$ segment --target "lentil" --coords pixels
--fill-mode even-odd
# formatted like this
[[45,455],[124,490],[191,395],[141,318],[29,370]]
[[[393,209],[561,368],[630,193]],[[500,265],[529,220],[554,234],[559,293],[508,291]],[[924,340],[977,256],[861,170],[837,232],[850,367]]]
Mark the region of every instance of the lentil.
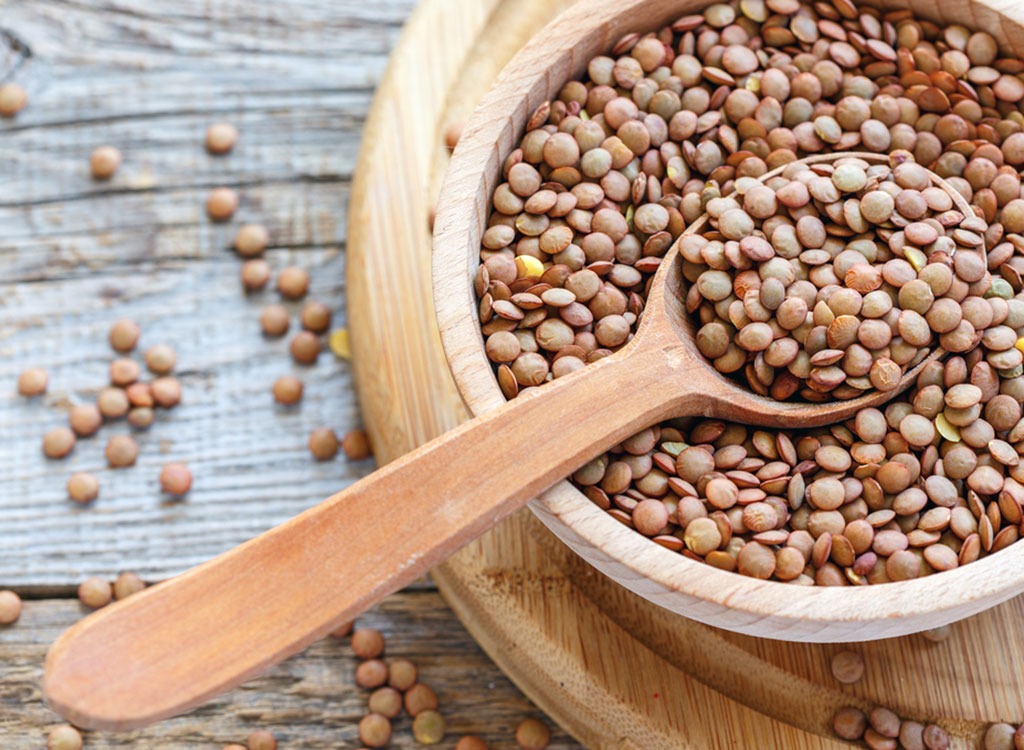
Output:
[[62,725],[51,730],[47,737],[47,750],[80,750],[83,746],[83,740],[78,730],[69,725]]
[[152,347],[145,352],[145,362],[148,369],[155,374],[160,375],[166,375],[174,370],[176,363],[176,354],[172,348],[167,345],[161,344]]
[[272,304],[267,306],[262,310],[260,318],[261,327],[265,335],[273,337],[278,337],[283,335],[288,331],[290,324],[290,317],[288,311],[284,306],[277,304]]
[[39,396],[45,393],[48,386],[49,378],[48,374],[44,369],[38,368],[31,368],[25,370],[19,375],[17,387],[20,395],[27,397],[34,397]]
[[232,124],[223,122],[219,122],[210,125],[207,130],[205,140],[206,148],[210,154],[218,155],[222,155],[231,151],[236,144],[239,134],[237,128]]
[[81,504],[87,504],[96,500],[99,494],[99,483],[95,476],[84,472],[79,472],[74,474],[69,478],[66,486],[69,499]]
[[270,732],[266,730],[257,730],[249,734],[247,741],[248,750],[276,750],[277,746],[277,741],[275,736]]
[[188,493],[191,488],[193,479],[192,474],[188,467],[182,463],[170,463],[165,465],[160,472],[159,479],[161,489],[164,493],[177,496],[182,496]]
[[134,465],[139,453],[138,445],[132,437],[125,435],[119,435],[110,438],[107,443],[104,453],[109,466],[112,468],[124,468]]
[[332,317],[331,309],[326,305],[320,302],[310,301],[304,305],[300,314],[300,320],[303,327],[307,330],[319,334],[325,333],[329,329]]
[[90,168],[92,176],[95,180],[104,181],[111,179],[122,163],[122,156],[119,150],[112,146],[98,146],[92,153],[90,157]]
[[127,353],[132,351],[136,346],[141,334],[141,330],[137,323],[129,319],[121,319],[116,321],[111,327],[108,336],[109,343],[114,350],[121,353]]
[[413,720],[413,734],[418,743],[429,745],[433,745],[438,743],[443,739],[446,728],[444,719],[437,711],[427,710],[418,714]]
[[368,436],[366,432],[360,429],[356,429],[348,432],[342,437],[341,444],[342,449],[348,459],[355,460],[363,460],[371,456],[371,449]]
[[422,683],[418,683],[404,693],[404,701],[406,712],[414,718],[424,711],[435,711],[438,707],[438,700],[435,692],[428,686]]
[[273,394],[276,401],[283,405],[289,406],[297,404],[301,400],[303,393],[303,383],[297,378],[293,376],[282,376],[276,380],[273,386]]
[[289,299],[299,299],[305,296],[308,290],[309,282],[309,277],[307,272],[303,269],[296,267],[287,267],[278,274],[277,287],[281,295]]
[[250,258],[262,255],[270,241],[269,232],[264,226],[257,224],[245,224],[240,227],[235,236],[233,244],[236,253],[243,257]]
[[146,585],[137,574],[130,572],[123,572],[118,575],[113,584],[113,589],[114,595],[117,600],[121,600],[144,589]]
[[27,102],[27,95],[24,89],[19,85],[12,82],[0,85],[0,116],[8,118],[13,117],[24,108]]
[[330,460],[336,457],[339,449],[339,441],[335,432],[331,428],[322,427],[314,430],[310,435],[308,441],[308,446],[315,459],[319,461],[323,461]]
[[0,590],[0,626],[4,626],[11,625],[19,619],[22,611],[22,602],[19,596],[15,592],[8,590]]
[[97,400],[97,407],[102,416],[109,419],[116,419],[125,416],[128,412],[130,408],[130,402],[126,392],[123,388],[109,387],[101,390],[98,395]]
[[378,748],[386,746],[390,740],[392,731],[390,721],[382,715],[371,713],[361,719],[358,726],[358,733],[361,742],[368,748]]
[[254,258],[244,262],[240,271],[240,278],[244,288],[247,291],[258,291],[263,289],[268,283],[271,277],[271,268],[269,263],[265,260],[261,258]]
[[77,590],[78,597],[82,604],[93,609],[97,609],[107,605],[113,598],[113,588],[109,582],[99,577],[89,577],[82,581]]
[[518,726],[515,734],[517,743],[522,750],[545,750],[550,742],[550,731],[546,725],[540,720],[533,718],[528,718],[521,722]]
[[78,437],[85,437],[93,435],[102,427],[103,415],[99,407],[94,404],[80,404],[72,407],[69,411],[69,426]]
[[46,457],[56,459],[66,457],[74,448],[76,441],[75,435],[69,428],[63,427],[58,427],[51,430],[44,435],[43,442],[43,451]]
[[397,690],[391,687],[381,687],[374,691],[370,696],[368,700],[368,707],[370,712],[380,714],[390,719],[396,718],[400,713],[403,707],[403,701],[401,693]]
[[229,220],[237,210],[239,202],[238,195],[233,189],[225,187],[218,187],[210,191],[205,204],[207,213],[210,219],[215,222],[223,222]]
[[359,659],[375,659],[383,655],[385,644],[383,636],[377,629],[357,629],[352,633],[351,646],[354,653]]

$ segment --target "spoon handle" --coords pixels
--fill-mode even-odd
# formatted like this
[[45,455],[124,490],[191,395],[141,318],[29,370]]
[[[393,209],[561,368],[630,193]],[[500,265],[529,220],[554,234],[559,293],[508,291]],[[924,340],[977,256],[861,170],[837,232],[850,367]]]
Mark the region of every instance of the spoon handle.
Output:
[[185,711],[245,681],[325,635],[424,573],[563,477],[678,406],[678,388],[667,387],[667,378],[679,378],[678,363],[666,349],[632,346],[567,377],[530,392],[447,433],[377,471],[289,521],[185,573],[92,614],[66,631],[51,648],[46,661],[44,691],[50,705],[78,726],[116,730],[133,729]]

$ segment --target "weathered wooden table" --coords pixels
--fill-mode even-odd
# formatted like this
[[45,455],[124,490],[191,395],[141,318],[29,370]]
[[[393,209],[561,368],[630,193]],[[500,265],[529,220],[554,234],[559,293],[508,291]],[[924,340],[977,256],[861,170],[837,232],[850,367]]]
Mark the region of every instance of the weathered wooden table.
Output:
[[[31,103],[16,119],[0,121],[0,514],[0,588],[14,588],[27,599],[21,621],[0,631],[0,747],[39,748],[58,719],[41,701],[39,682],[45,649],[61,630],[85,614],[73,594],[83,577],[135,570],[152,582],[180,572],[289,517],[371,470],[372,462],[312,462],[304,443],[310,430],[323,424],[342,432],[359,424],[348,365],[327,354],[312,369],[292,365],[285,341],[260,337],[257,314],[276,294],[242,295],[230,241],[239,223],[257,220],[270,228],[272,266],[301,265],[313,273],[311,295],[335,309],[335,325],[344,325],[345,208],[363,120],[391,47],[414,0],[238,0],[132,3],[115,0],[0,0],[0,82],[15,80],[27,90]],[[353,683],[354,660],[346,644],[325,640],[261,678],[187,716],[132,734],[89,733],[86,748],[138,747],[195,748],[242,740],[254,728],[272,729],[286,748],[357,747],[356,723],[365,710],[365,695]],[[450,730],[443,748],[461,733],[481,733],[497,748],[511,748],[515,724],[535,711],[473,643],[428,581],[389,599],[361,621],[386,631],[390,655],[412,657],[439,693]],[[39,447],[43,432],[66,421],[69,405],[92,400],[107,380],[109,324],[119,317],[133,317],[143,328],[142,347],[165,341],[177,349],[185,401],[137,437],[142,453],[134,469],[107,470],[102,449],[108,436],[130,432],[124,423],[108,425],[62,461],[44,460]],[[183,503],[160,496],[157,477],[163,462],[185,460],[195,473],[194,489]],[[222,184],[239,190],[242,205],[234,221],[219,226],[206,219],[203,204],[208,189]],[[205,127],[215,119],[235,122],[243,135],[230,157],[210,157],[201,146]],[[90,508],[80,508],[67,501],[63,484],[73,471],[91,471],[101,479],[101,498]],[[306,383],[306,398],[296,410],[275,409],[268,389],[277,375],[296,372]],[[125,163],[109,184],[88,177],[88,153],[106,142],[123,150]],[[16,375],[29,365],[48,368],[52,383],[45,398],[28,401],[15,395]],[[417,747],[404,719],[397,723],[393,747]],[[556,732],[555,750],[579,746]]]

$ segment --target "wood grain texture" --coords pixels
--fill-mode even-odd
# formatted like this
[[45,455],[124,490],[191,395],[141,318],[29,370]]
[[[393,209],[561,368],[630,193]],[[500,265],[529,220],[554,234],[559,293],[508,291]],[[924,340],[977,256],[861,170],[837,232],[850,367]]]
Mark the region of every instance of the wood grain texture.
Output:
[[[347,643],[327,638],[263,676],[189,714],[142,731],[121,733],[84,733],[88,750],[112,750],[116,748],[159,748],[163,750],[216,749],[229,742],[241,742],[254,729],[268,729],[276,735],[282,748],[317,750],[359,747],[356,725],[365,712],[368,692],[354,686],[354,671],[357,663]],[[360,619],[360,625],[381,629],[387,640],[386,658],[409,658],[419,665],[421,680],[436,689],[449,730],[441,747],[451,747],[460,734],[475,733],[484,736],[495,750],[514,750],[513,734],[517,723],[528,716],[538,716],[535,710],[479,649],[435,591],[414,591],[395,595]],[[77,601],[29,601],[17,626],[0,629],[0,746],[14,750],[45,747],[45,734],[60,721],[42,702],[39,689],[42,659],[51,640],[85,613]],[[409,718],[396,719],[390,749],[407,750],[424,747],[413,740]],[[551,750],[578,750],[579,746],[554,726]]]
[[[845,647],[763,640],[711,628],[658,607],[619,586],[570,551],[529,513],[521,512],[433,572],[448,602],[496,662],[541,706],[589,747],[635,749],[734,747],[837,748],[850,746],[830,738],[829,717],[841,705],[891,705],[907,718],[939,722],[954,733],[952,748],[976,748],[986,722],[1024,720],[1024,684],[1015,650],[1024,613],[1024,599],[1019,598],[954,626],[951,639],[938,645],[916,636],[853,645],[867,660],[866,679],[853,686],[838,686],[828,670],[832,654]],[[379,458],[386,461],[412,448],[428,420],[437,419],[426,438],[440,431],[460,414],[453,384],[434,372],[399,382],[385,399],[371,383],[384,363],[434,360],[438,340],[428,324],[407,329],[366,327],[352,330],[365,347],[354,368],[362,389],[364,412],[371,423],[386,427],[376,432]],[[352,207],[375,226],[362,228],[363,235],[394,225],[424,227],[429,201],[413,204],[409,188],[421,189],[420,175],[387,158],[396,134],[390,130],[365,140],[362,164],[385,163],[392,172],[357,175],[357,184],[377,184],[377,192],[357,196]],[[419,324],[434,313],[431,305],[420,307],[429,280],[429,250],[424,229],[420,244],[396,243],[383,257],[376,245],[352,241],[348,276],[353,287],[367,278],[390,278],[384,299],[410,311],[404,314]],[[447,161],[440,147],[442,127],[465,111],[486,92],[476,73],[481,66],[501,67],[512,41],[527,42],[530,28],[484,27],[478,43],[447,52],[473,58],[475,74],[447,81],[452,115],[433,115],[434,133],[402,131],[436,153],[432,174],[441,174]],[[547,18],[548,5],[509,0],[495,9],[495,19],[507,11],[522,24],[530,18],[537,29]],[[385,87],[442,86],[410,65],[390,68]],[[427,0],[417,12],[459,16],[460,0]],[[401,45],[415,50],[432,26],[412,23]],[[981,10],[970,21],[991,31],[996,26],[994,13]],[[416,115],[391,101],[397,129]],[[501,57],[489,54],[494,36],[502,37]],[[387,105],[377,102],[370,121]],[[424,389],[422,377],[435,385]]]
[[[29,105],[17,118],[0,122],[0,403],[0,514],[8,531],[0,555],[0,584],[38,593],[70,590],[82,577],[133,569],[152,581],[176,574],[294,515],[371,470],[372,462],[312,462],[305,445],[309,430],[325,424],[342,432],[359,424],[349,366],[328,354],[313,368],[295,367],[287,356],[287,340],[264,341],[259,332],[258,311],[278,296],[270,290],[244,298],[237,276],[240,263],[228,247],[241,221],[264,221],[272,234],[271,265],[299,264],[313,272],[311,295],[335,309],[335,325],[344,325],[346,204],[365,111],[412,0],[211,3],[189,0],[141,6],[103,0],[80,3],[11,0],[0,9],[0,79],[16,80],[28,91]],[[136,469],[106,470],[101,450],[108,436],[128,431],[123,421],[80,443],[69,460],[48,463],[39,450],[44,431],[65,422],[68,405],[90,400],[107,380],[107,327],[118,317],[131,316],[143,326],[143,346],[166,341],[177,348],[185,402],[138,437],[142,450]],[[186,502],[166,503],[156,484],[161,464],[184,459],[195,473],[194,487]],[[202,207],[208,190],[217,185],[235,186],[242,199],[235,221],[211,225]],[[124,164],[111,183],[94,183],[88,176],[88,153],[102,143],[113,143],[125,154]],[[242,136],[231,156],[211,158],[201,146],[206,126],[219,118],[236,123]],[[98,473],[102,497],[89,509],[74,508],[65,495],[66,476],[81,469]],[[306,381],[305,401],[295,410],[274,408],[269,389],[275,377],[293,371]],[[31,403],[14,395],[14,381],[22,368],[42,365],[51,373],[50,395]]]
[[[832,642],[899,636],[946,624],[999,604],[1024,590],[1024,547],[1015,547],[944,576],[925,577],[884,587],[793,587],[774,581],[762,581],[715,569],[659,547],[622,525],[564,481],[542,496],[540,518],[577,552],[624,586],[673,611],[719,627],[762,637]],[[509,64],[475,111],[454,154],[438,205],[433,256],[435,303],[443,344],[460,393],[474,416],[502,407],[505,401],[493,375],[493,367],[485,353],[474,310],[473,280],[477,271],[481,237],[490,214],[490,198],[501,177],[501,165],[514,148],[530,114],[545,101],[556,98],[563,83],[584,71],[587,61],[627,33],[655,29],[705,5],[699,0],[683,3],[661,0],[601,0],[572,8],[535,36]],[[706,416],[753,424],[784,424],[803,427],[841,421],[862,407],[879,405],[895,394],[876,393],[829,405],[779,404],[755,395],[714,371],[696,349],[692,323],[683,306],[678,255],[674,247],[663,261],[653,281],[644,316],[632,342],[611,358],[629,357],[643,349],[663,351],[673,368],[635,366],[635,389],[666,410],[664,416]],[[1024,50],[1024,13],[1019,8],[1007,15],[1002,42],[1009,48]],[[644,410],[624,408],[603,421],[611,430],[618,416],[643,416]],[[564,440],[551,450],[575,450],[570,427],[563,427]],[[914,371],[903,378],[903,388],[913,384]],[[809,158],[809,162],[833,159],[832,154]]]

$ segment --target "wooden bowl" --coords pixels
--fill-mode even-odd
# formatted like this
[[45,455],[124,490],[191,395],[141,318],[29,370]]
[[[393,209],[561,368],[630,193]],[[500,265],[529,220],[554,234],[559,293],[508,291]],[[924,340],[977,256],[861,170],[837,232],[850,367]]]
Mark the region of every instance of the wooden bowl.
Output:
[[[818,642],[856,641],[903,635],[943,625],[999,604],[1024,590],[1024,541],[961,568],[910,581],[858,587],[807,587],[758,580],[699,563],[661,547],[615,520],[564,480],[532,502],[530,507],[545,525],[586,561],[627,589],[667,609],[715,626],[760,637]],[[478,415],[505,402],[483,348],[473,287],[482,233],[486,226],[491,196],[499,181],[502,161],[516,146],[530,114],[543,102],[555,98],[563,82],[583,75],[588,59],[607,52],[624,33],[649,31],[712,4],[707,0],[589,0],[579,3],[547,26],[511,61],[475,111],[454,153],[441,193],[435,225],[433,269],[435,303],[442,340],[456,383],[470,411]],[[1024,6],[1017,0],[967,0],[952,2],[902,0],[869,3],[884,8],[912,8],[919,17],[943,24],[956,23],[993,33],[1005,50],[1024,50]],[[539,435],[539,450],[557,450],[557,443]]]

